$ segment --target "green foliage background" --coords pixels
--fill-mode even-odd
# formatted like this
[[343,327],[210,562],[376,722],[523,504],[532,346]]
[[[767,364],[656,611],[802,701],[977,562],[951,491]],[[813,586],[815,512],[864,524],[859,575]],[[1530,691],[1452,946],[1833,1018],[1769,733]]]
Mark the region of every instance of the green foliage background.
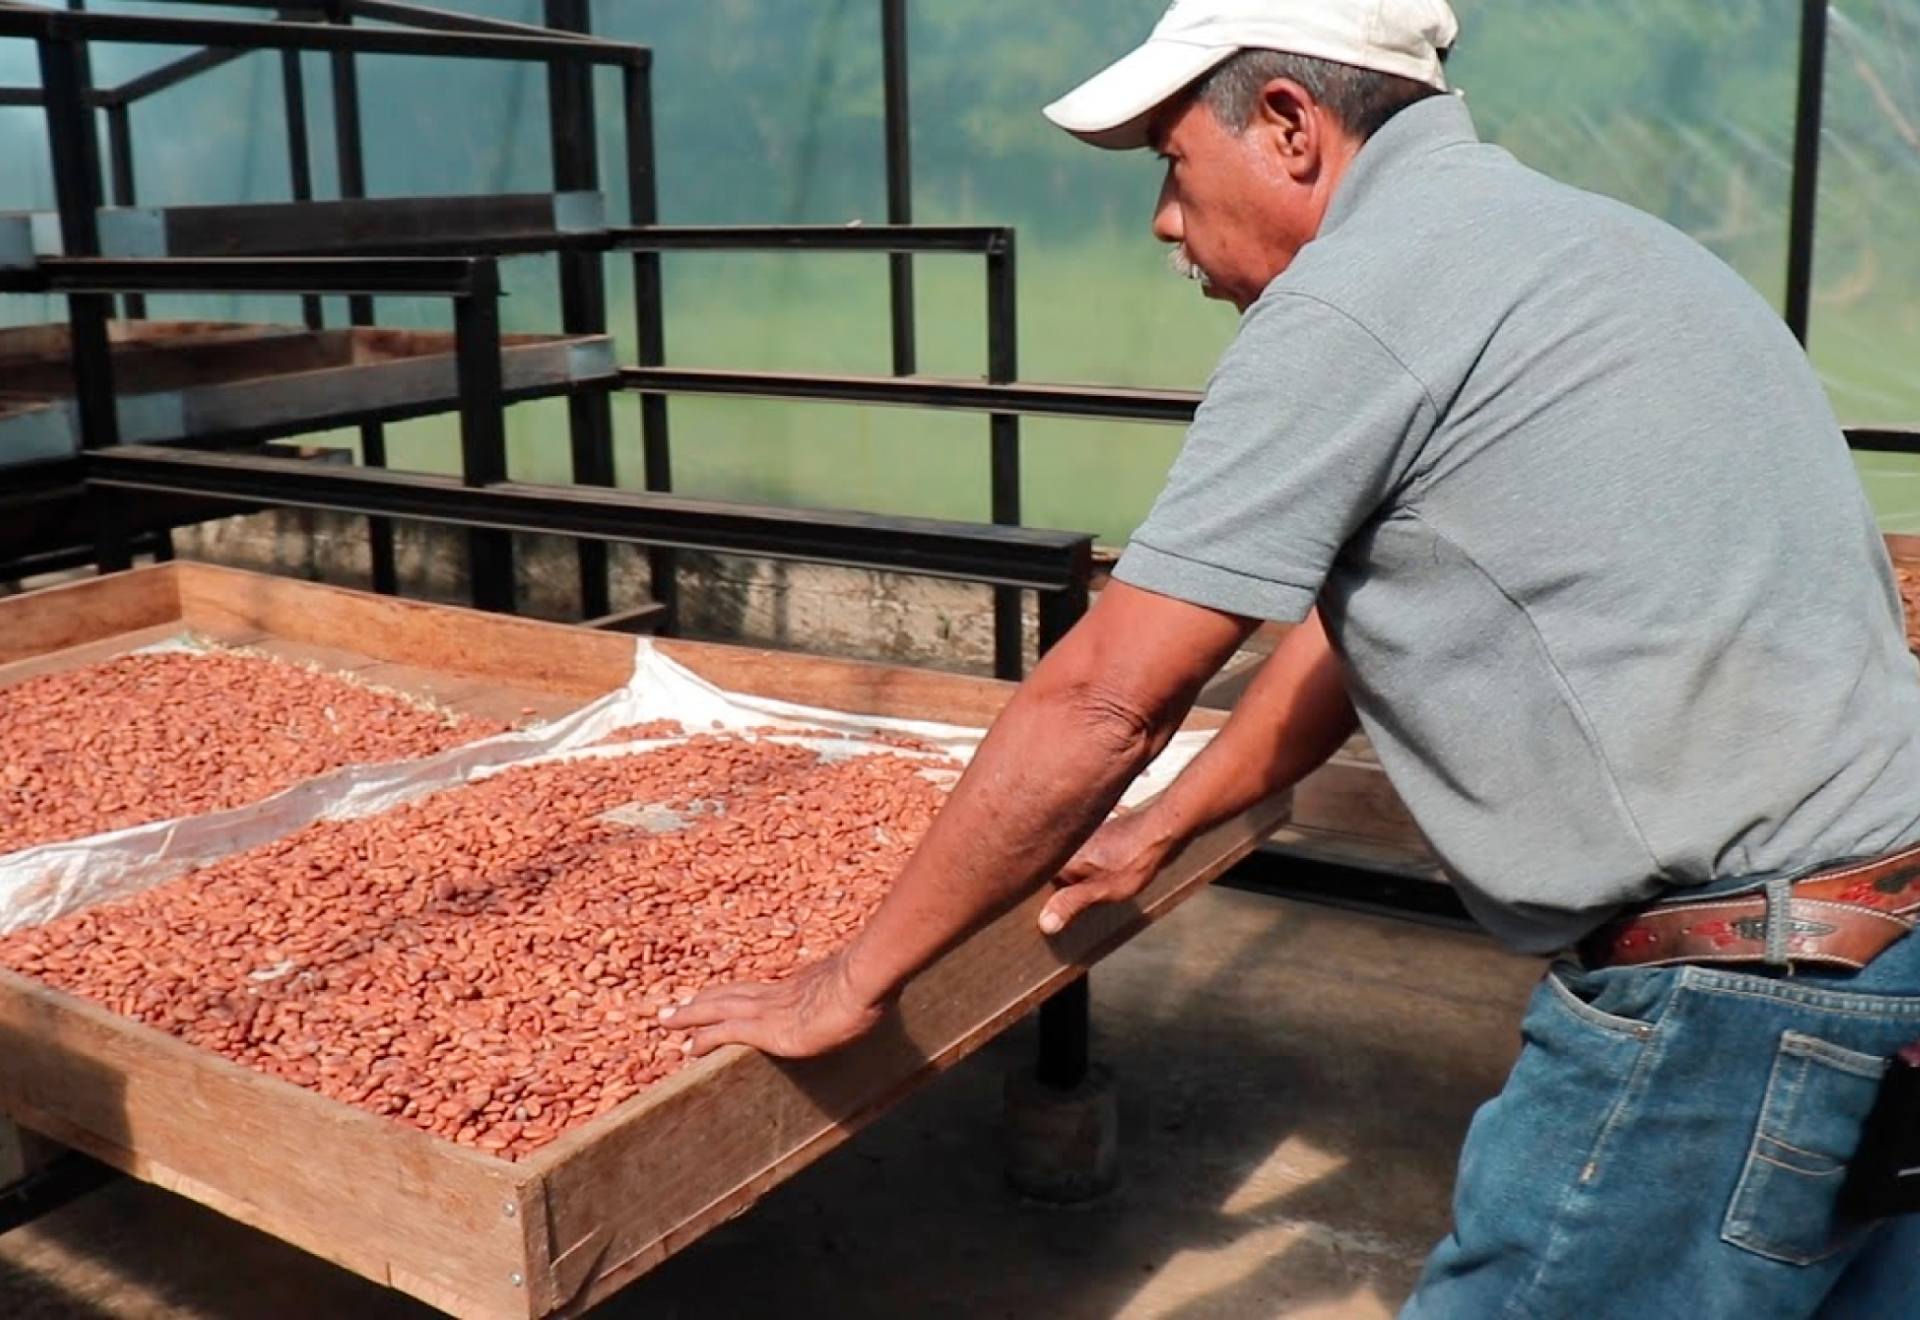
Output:
[[[1038,107],[1134,44],[1159,16],[1162,0],[914,0],[909,4],[916,220],[1015,224],[1019,232],[1021,374],[1024,378],[1197,388],[1232,331],[1232,315],[1168,276],[1145,226],[1158,175],[1144,153],[1102,153],[1077,144],[1042,121]],[[1450,67],[1484,134],[1545,171],[1643,206],[1693,233],[1779,304],[1783,284],[1799,16],[1797,0],[1457,0],[1464,32]],[[879,0],[596,0],[596,29],[653,46],[662,220],[691,223],[883,221],[884,213]],[[1865,0],[1833,12],[1811,351],[1844,422],[1920,427],[1920,73],[1920,0]],[[671,408],[678,486],[689,493],[979,519],[987,514],[986,420],[899,410],[676,399]],[[687,364],[883,372],[889,367],[886,265],[879,257],[668,257],[668,359]],[[547,186],[544,76],[537,66],[372,57],[362,62],[370,192],[389,195],[536,190]],[[139,105],[135,115],[141,201],[154,204],[282,199],[289,187],[277,62],[255,55]],[[1119,542],[1145,512],[1179,441],[1175,428],[1029,419],[1025,424],[1026,522],[1091,530]],[[984,372],[984,275],[977,258],[918,259],[921,370],[961,376]],[[0,109],[0,209],[48,205],[43,135],[33,112]],[[529,404],[512,415],[516,476],[566,479],[564,410]],[[550,259],[512,262],[508,328],[550,331],[559,323]],[[1889,526],[1920,529],[1920,480],[1902,460],[1862,458],[1869,486]],[[393,461],[432,469],[452,463],[451,424],[437,418],[397,428]],[[306,80],[323,196],[334,187],[325,65],[309,56]],[[624,214],[617,89],[608,77],[601,92],[603,169],[615,215]],[[294,319],[292,303],[199,304],[173,299],[154,312]],[[97,77],[116,82],[181,52],[102,50]],[[444,6],[536,22],[539,0],[439,0]],[[610,289],[623,353],[632,359],[630,287],[617,260]],[[619,412],[623,479],[638,473],[637,419],[629,398]],[[25,322],[59,315],[44,300],[0,297],[0,318]],[[0,49],[0,83],[31,82],[32,48]],[[389,304],[384,320],[435,324],[443,308]],[[188,7],[127,1],[91,7],[176,14]]]

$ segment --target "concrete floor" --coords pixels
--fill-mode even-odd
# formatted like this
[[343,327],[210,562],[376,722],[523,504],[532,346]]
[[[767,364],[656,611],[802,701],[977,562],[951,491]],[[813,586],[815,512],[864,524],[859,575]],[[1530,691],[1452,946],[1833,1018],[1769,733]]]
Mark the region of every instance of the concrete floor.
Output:
[[[1119,1077],[1122,1186],[1099,1204],[1064,1210],[1025,1203],[1006,1186],[999,1149],[1001,1088],[1007,1071],[1031,1062],[1031,1023],[1018,1027],[731,1223],[708,1235],[593,1312],[593,1320],[825,1320],[1027,1320],[1215,1320],[1391,1317],[1446,1222],[1454,1155],[1474,1108],[1497,1088],[1516,1047],[1519,1011],[1541,964],[1502,953],[1480,937],[1228,891],[1205,892],[1094,972],[1095,1055]],[[427,1317],[437,1313],[168,1194],[125,1180],[0,1239],[0,1316],[10,1320],[221,1320]]]

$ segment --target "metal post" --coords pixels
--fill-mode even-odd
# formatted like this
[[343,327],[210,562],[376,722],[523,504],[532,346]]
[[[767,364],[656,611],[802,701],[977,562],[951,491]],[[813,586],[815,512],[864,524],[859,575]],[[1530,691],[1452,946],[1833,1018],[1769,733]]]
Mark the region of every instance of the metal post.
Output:
[[1828,21],[1827,0],[1803,0],[1802,9],[1785,304],[1785,319],[1802,345],[1808,343],[1816,215],[1818,204],[1818,172],[1823,105]]
[[[123,102],[106,107],[110,168],[110,193],[113,206],[131,207],[136,204],[135,171],[129,106]],[[146,315],[146,298],[141,294],[128,294],[122,300],[124,315],[132,319],[144,319]]]
[[[49,138],[49,145],[63,251],[70,256],[98,256],[98,147],[84,100],[85,70],[76,42],[48,36],[37,43]],[[101,294],[73,294],[68,297],[71,366],[83,448],[98,448],[118,444],[117,414],[108,329],[112,299]],[[86,505],[99,568],[105,573],[130,568],[133,556],[119,499],[90,489]]]
[[[581,61],[554,60],[547,67],[553,183],[556,191],[596,191],[600,187],[592,67]],[[607,488],[615,484],[612,445],[611,389],[570,393],[568,407],[573,481]],[[557,255],[564,332],[571,334],[603,334],[607,328],[604,261],[599,252],[568,250]],[[576,541],[582,617],[595,619],[611,612],[606,545],[596,540]],[[588,0],[545,0],[545,21],[548,28],[585,34],[592,30]]]
[[[643,54],[621,69],[630,224],[651,225],[658,222],[657,174],[651,97],[650,54]],[[636,251],[632,257],[638,365],[657,366],[665,364],[663,295],[659,252]],[[668,492],[673,489],[666,395],[642,392],[639,400],[643,453],[643,486],[647,491]],[[668,635],[678,630],[679,597],[676,552],[661,546],[648,551],[651,596],[665,610],[659,631]]]
[[[136,205],[137,195],[130,110],[130,106],[124,102],[110,105],[107,110],[111,197],[114,205],[129,207]],[[157,562],[168,562],[174,558],[173,528],[163,527],[140,539],[147,542]],[[128,319],[143,320],[148,315],[145,295],[127,294],[121,300],[123,313]],[[134,549],[129,546],[129,558]]]
[[1087,611],[1089,594],[1086,584],[1082,583],[1065,590],[1039,593],[1039,649],[1043,654],[1062,639]]
[[[84,79],[76,42],[60,38],[42,38],[38,47],[49,132],[49,144],[63,250],[67,256],[87,257],[99,255],[97,209],[99,204],[97,143],[84,102]],[[117,418],[114,408],[107,331],[111,300],[104,294],[72,294],[69,298],[75,389],[82,427],[82,444],[93,448],[117,443]]]
[[[905,0],[881,0],[884,81],[887,214],[889,224],[910,224],[912,218],[911,123],[909,95],[907,23]],[[903,252],[889,255],[890,299],[893,367],[894,375],[912,375],[917,369],[914,277],[912,256]]]
[[[291,197],[296,202],[313,201],[311,140],[308,127],[303,65],[301,51],[288,50],[280,52]],[[302,295],[303,323],[316,332],[324,327],[323,303],[318,295]]]
[[[506,480],[507,472],[500,334],[498,266],[493,258],[475,261],[472,291],[454,300],[455,347],[461,433],[462,479],[466,486],[486,487]],[[476,607],[508,614],[514,611],[516,587],[511,533],[478,527],[468,532],[471,600]]]
[[[1014,237],[1010,229],[987,255],[987,332],[988,380],[993,383],[1013,382],[1018,377],[1016,280]],[[996,524],[1021,525],[1020,419],[1017,413],[990,414],[990,447],[991,518]],[[994,596],[994,644],[996,677],[1016,680],[1024,672],[1023,610],[1021,594],[1001,588]]]
[[[1062,1091],[1072,1090],[1086,1079],[1090,1066],[1091,1014],[1089,976],[1083,976],[1041,1004],[1038,1015],[1039,1039],[1035,1077],[1043,1086]],[[1061,640],[1087,609],[1088,595],[1084,582],[1067,590],[1039,593],[1039,647],[1042,653]]]
[[1082,975],[1042,1003],[1038,1015],[1039,1042],[1035,1076],[1041,1084],[1056,1090],[1073,1090],[1087,1077],[1090,1060],[1090,989],[1088,976]]
[[[352,52],[338,51],[330,54],[331,89],[339,190],[342,199],[358,199],[366,196],[363,148],[356,61]],[[371,587],[378,593],[392,595],[399,592],[393,521],[384,517],[367,519]],[[369,467],[384,468],[388,460],[383,424],[370,422],[360,427],[362,462]],[[373,300],[364,294],[349,297],[349,324],[356,327],[374,325]],[[342,4],[329,4],[328,21],[348,24],[351,17]]]

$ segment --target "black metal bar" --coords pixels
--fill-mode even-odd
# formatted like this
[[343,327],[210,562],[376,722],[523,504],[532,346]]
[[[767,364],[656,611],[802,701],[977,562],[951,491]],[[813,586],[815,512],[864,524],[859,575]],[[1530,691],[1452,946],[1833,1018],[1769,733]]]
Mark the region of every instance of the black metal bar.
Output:
[[[372,590],[382,595],[398,595],[399,585],[395,539],[395,525],[392,519],[378,516],[367,518],[369,561],[369,584]],[[385,468],[388,463],[385,428],[376,422],[361,426],[361,463],[373,468]]]
[[1818,207],[1818,171],[1823,110],[1829,0],[1802,0],[1802,6],[1785,300],[1786,322],[1803,345],[1808,341],[1816,218]]
[[[1039,1011],[1036,1080],[1054,1089],[1069,1090],[1083,1082],[1089,1068],[1091,1028],[1090,983],[1085,975],[1042,1003]],[[1086,612],[1089,598],[1089,582],[1080,579],[1058,591],[1038,592],[1038,650],[1043,654],[1057,644]]]
[[[125,104],[114,104],[107,109],[111,191],[112,202],[118,206],[134,206],[136,197],[135,171],[130,113]],[[143,295],[131,294],[123,299],[124,315],[134,319],[143,319],[146,314],[146,301]]]
[[163,45],[307,50],[520,61],[572,61],[619,66],[644,57],[646,47],[607,41],[473,32],[423,31],[300,22],[269,22],[21,9],[0,6],[0,36]]
[[176,206],[163,209],[167,255],[218,257],[273,255],[473,255],[556,250],[597,255],[607,242],[603,231],[565,229],[568,205],[599,198],[595,189],[557,195],[553,192],[311,201],[310,196],[290,202]]
[[87,67],[84,51],[75,43],[64,41],[42,41],[37,48],[48,121],[49,145],[64,253],[70,256],[87,256],[99,251],[96,212],[100,202],[98,145],[86,105]]
[[[881,0],[885,114],[884,118],[888,223],[906,226],[912,221],[911,130],[906,0]],[[908,376],[917,370],[914,274],[911,256],[897,252],[889,258],[891,326],[893,373]]]
[[1005,226],[919,225],[660,225],[644,223],[609,229],[611,245],[617,250],[647,251],[746,252],[810,251],[824,253],[867,252],[989,254],[1011,243],[1013,231]]
[[[98,251],[97,211],[100,202],[98,144],[84,100],[87,81],[83,54],[75,42],[43,39],[38,46],[56,198],[65,262],[85,261]],[[105,446],[118,442],[118,431],[107,324],[111,313],[111,299],[100,295],[108,290],[74,290],[68,300],[74,386],[83,447]],[[104,559],[123,560],[124,537],[99,518]],[[42,261],[40,273],[48,288],[53,288],[46,269],[60,262]]]
[[[485,33],[512,36],[551,38],[557,35],[575,35],[544,27],[392,0],[349,0],[346,7],[354,16],[430,30]],[[590,36],[583,31],[580,36]]]
[[62,257],[44,259],[40,264],[50,290],[68,293],[144,292],[149,293],[243,292],[268,294],[317,292],[417,296],[467,296],[483,288],[481,270],[493,267],[490,258],[336,257],[300,258],[128,258]]
[[732,396],[874,404],[961,411],[999,412],[1181,424],[1189,424],[1201,396],[1196,392],[1083,386],[1026,382],[996,383],[954,378],[901,378],[638,365],[621,370],[626,388],[668,394]]
[[1038,1012],[1038,1055],[1035,1075],[1040,1084],[1056,1090],[1069,1091],[1080,1085],[1087,1075],[1090,1061],[1090,989],[1087,975],[1081,975],[1043,1002]]
[[149,71],[116,87],[101,89],[96,95],[100,103],[110,108],[125,106],[186,81],[200,74],[245,56],[250,51],[231,48],[206,48]]
[[[357,64],[352,53],[341,51],[331,54],[329,65],[338,185],[341,197],[349,201],[364,198],[366,190]],[[350,324],[369,325],[373,322],[371,304],[360,300],[350,303]]]
[[0,1235],[28,1224],[122,1177],[118,1170],[76,1151],[64,1151],[45,1166],[18,1182],[0,1190]]
[[1441,927],[1484,934],[1484,928],[1473,921],[1451,886],[1434,879],[1400,874],[1387,870],[1343,864],[1269,845],[1253,850],[1213,883],[1221,886],[1272,897],[1311,902],[1393,916]]
[[[314,196],[312,173],[312,144],[308,126],[304,72],[301,53],[296,51],[280,52],[291,195],[296,203],[310,202]],[[302,295],[302,320],[310,329],[320,330],[325,322],[323,304],[317,295]]]
[[[458,401],[451,384],[443,393],[372,405],[344,403],[336,410],[315,414],[304,412],[295,417],[234,426],[209,434],[198,434],[164,441],[172,447],[210,452],[229,452],[269,442],[327,431],[362,427],[370,423],[389,425],[418,418],[445,417],[457,411]],[[578,390],[604,388],[604,378],[587,378],[511,388],[503,392],[502,400],[510,406],[537,399],[561,397]],[[14,469],[6,468],[0,490],[10,495]]]
[[1091,579],[1092,537],[1084,534],[829,510],[805,510],[632,491],[508,482],[482,488],[440,475],[303,463],[298,460],[184,450],[168,446],[123,446],[84,454],[89,485],[409,518],[518,532],[559,534],[847,566],[1063,593]]
[[[986,255],[987,380],[994,384],[1012,383],[1018,378],[1016,274],[1013,238],[1010,234],[1003,248]],[[1021,523],[1020,417],[1011,411],[990,413],[990,497],[992,521],[1008,526]],[[1023,604],[1019,595],[1004,591],[995,594],[995,671],[998,678],[1017,679],[1024,673]]]
[[1920,432],[1865,428],[1849,428],[1846,433],[1849,444],[1854,448],[1879,452],[1889,452],[1920,455]]
[[[658,184],[650,64],[640,62],[621,71],[629,217],[638,226],[627,233],[653,232],[658,216]],[[663,288],[659,248],[633,247],[633,286],[638,362],[642,368],[655,369],[665,362]],[[664,394],[642,390],[639,403],[643,462],[642,486],[649,492],[668,492],[673,488],[668,403]],[[648,553],[650,595],[665,609],[660,631],[671,635],[678,627],[680,597],[677,558],[672,549],[654,545]]]
[[1059,642],[1084,615],[1088,607],[1090,591],[1087,583],[1072,583],[1057,591],[1040,593],[1038,607],[1038,649],[1042,655]]
[[[92,63],[83,43],[50,37],[39,41],[40,86],[46,95],[46,127],[54,177],[54,200],[60,209],[60,244],[62,252],[82,260],[101,250],[97,211],[101,201],[100,146],[87,100],[92,88]],[[113,393],[113,354],[107,333],[114,302],[94,291],[67,296],[67,323],[75,400],[81,423],[81,448],[104,447],[119,442],[119,414]],[[132,545],[119,496],[87,494],[85,523],[101,573],[132,567]]]
[[38,88],[13,87],[0,87],[0,107],[36,108],[45,105],[44,93]]
[[[342,199],[349,202],[366,197],[364,154],[357,63],[352,52],[338,51],[329,54],[328,64],[337,182]],[[370,586],[382,594],[399,594],[394,524],[390,519],[370,518],[366,526],[369,549]],[[388,460],[384,427],[378,422],[367,422],[360,429],[362,462],[383,468]],[[352,326],[370,326],[375,322],[372,299],[359,295],[348,299],[348,321]],[[351,19],[344,5],[335,4],[328,7],[328,20],[345,25]],[[295,59],[300,52],[288,52]]]
[[[458,387],[463,483],[474,488],[504,483],[508,475],[503,403],[497,267],[490,259],[476,263],[474,294],[455,304],[455,346]],[[511,533],[477,527],[468,532],[471,601],[477,608],[513,613],[516,589]]]
[[[547,67],[552,173],[555,191],[597,191],[600,185],[592,70],[589,66],[552,64]],[[602,487],[615,485],[610,390],[569,395],[569,438],[573,481]],[[568,333],[605,333],[607,326],[604,259],[598,252],[578,250],[561,252],[557,258],[563,329]],[[607,549],[601,542],[583,541],[576,544],[581,618],[597,618],[611,613]],[[545,0],[544,19],[550,29],[583,35],[591,28],[587,0]]]
[[[306,4],[293,0],[144,0],[150,4],[191,4],[197,7],[219,7],[253,9],[274,9],[282,17],[310,17],[322,12],[327,5],[336,0],[307,0]],[[24,4],[42,4],[46,0],[0,0],[0,5],[17,8]],[[84,7],[83,3],[72,7]]]

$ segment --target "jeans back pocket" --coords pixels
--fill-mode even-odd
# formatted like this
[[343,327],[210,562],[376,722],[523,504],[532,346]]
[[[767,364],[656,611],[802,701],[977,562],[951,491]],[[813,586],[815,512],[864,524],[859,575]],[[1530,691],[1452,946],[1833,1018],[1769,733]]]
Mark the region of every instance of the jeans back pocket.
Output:
[[1841,1217],[1836,1203],[1850,1159],[1886,1066],[1881,1058],[1840,1047],[1812,1036],[1790,1031],[1781,1036],[1752,1143],[1721,1232],[1725,1241],[1765,1257],[1795,1265],[1811,1265],[1844,1249],[1865,1226]]

